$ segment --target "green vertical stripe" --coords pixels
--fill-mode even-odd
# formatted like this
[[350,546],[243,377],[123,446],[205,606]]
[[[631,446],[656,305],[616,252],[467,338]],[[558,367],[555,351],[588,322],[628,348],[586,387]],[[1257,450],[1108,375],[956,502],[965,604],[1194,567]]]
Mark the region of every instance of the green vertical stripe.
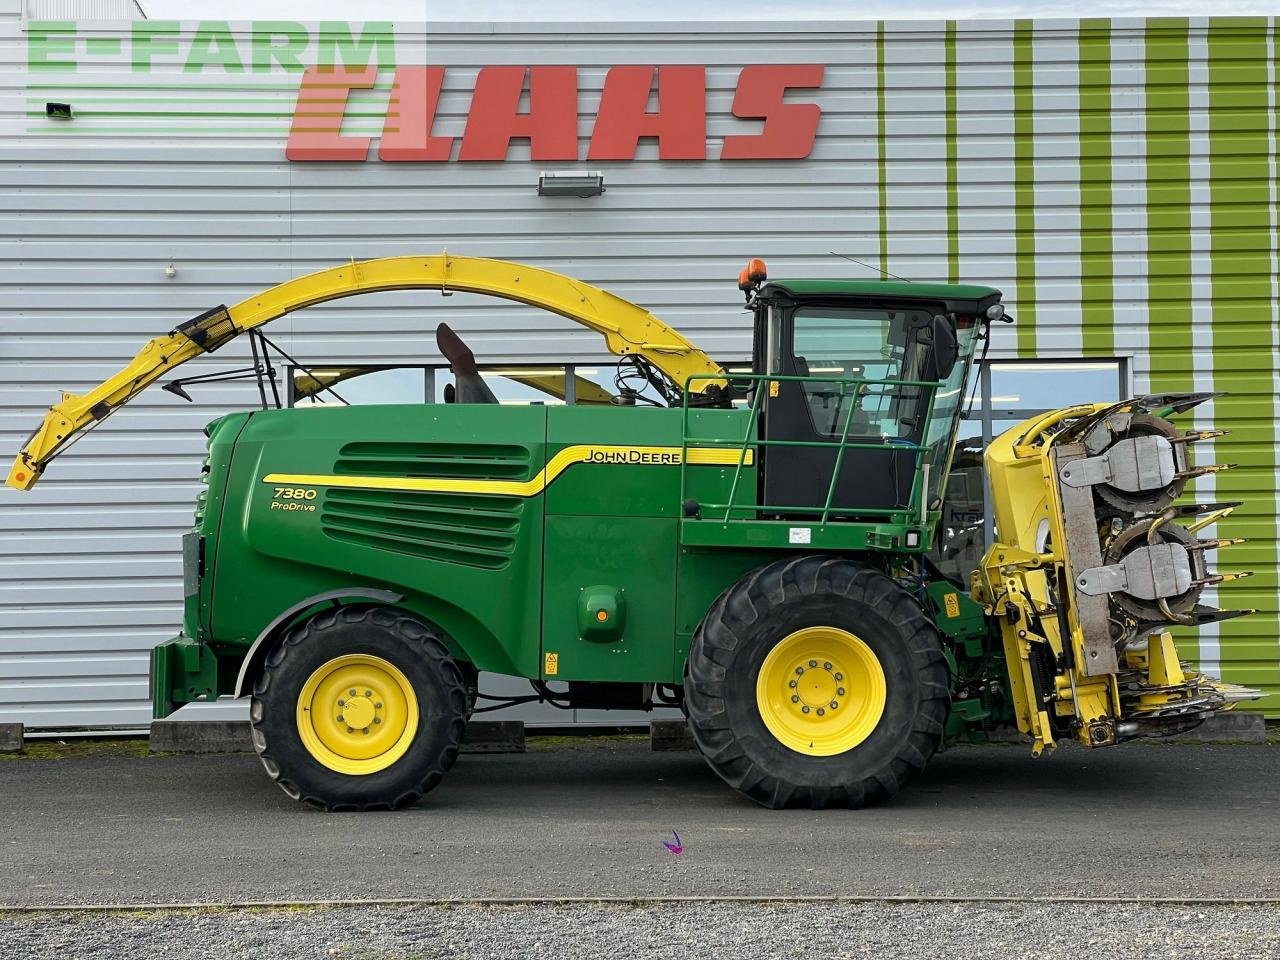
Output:
[[1081,20],[1079,28],[1078,69],[1081,291],[1082,337],[1085,356],[1109,356],[1114,354],[1114,271],[1112,238],[1111,51],[1111,23],[1104,19]]
[[960,283],[958,208],[957,157],[957,117],[956,20],[946,22],[945,37],[945,118],[947,215],[948,283]]
[[[1271,219],[1272,315],[1272,331],[1280,339],[1280,18],[1272,17],[1270,26],[1272,46],[1271,55],[1271,98],[1270,103],[1272,176],[1270,198]],[[1273,426],[1272,431],[1272,441],[1279,439],[1276,435],[1280,430],[1280,419],[1276,418],[1275,403],[1272,407]],[[1278,711],[1274,698],[1270,699],[1269,714],[1274,717]],[[1280,565],[1280,554],[1274,559]],[[1273,376],[1272,389],[1274,395],[1275,381]],[[1280,503],[1276,512],[1280,515]]]
[[882,275],[889,271],[887,209],[887,150],[886,95],[885,27],[882,20],[877,26],[876,50],[877,142],[878,212],[879,245],[880,257],[879,267]]
[[1224,585],[1220,593],[1222,606],[1254,606],[1263,611],[1257,616],[1223,623],[1219,629],[1225,678],[1270,689],[1267,706],[1274,711],[1280,703],[1280,643],[1277,639],[1277,588],[1274,391],[1271,260],[1273,242],[1270,205],[1266,200],[1271,178],[1272,121],[1267,78],[1270,55],[1266,18],[1211,18],[1208,29],[1209,76],[1210,250],[1212,277],[1212,355],[1214,388],[1232,392],[1215,402],[1216,425],[1230,429],[1232,435],[1217,444],[1218,460],[1239,463],[1240,469],[1217,475],[1216,500],[1245,500],[1243,507],[1219,525],[1220,535],[1249,537],[1250,545],[1225,552],[1220,561],[1228,565],[1247,564],[1258,574],[1254,580]]
[[1148,19],[1145,34],[1146,219],[1147,227],[1148,333],[1151,390],[1155,392],[1189,391],[1193,383],[1191,214],[1190,117],[1188,20],[1182,19]]
[[1015,24],[1013,44],[1014,99],[1015,234],[1016,324],[1019,356],[1036,356],[1036,310],[1034,162],[1033,27],[1031,20],[1018,20]]
[[[1150,387],[1153,392],[1184,392],[1193,388],[1192,277],[1190,97],[1188,23],[1187,19],[1153,19],[1146,21],[1144,62],[1148,311],[1148,361],[1150,365]],[[1196,632],[1177,637],[1180,653],[1191,661],[1199,661],[1200,652]]]

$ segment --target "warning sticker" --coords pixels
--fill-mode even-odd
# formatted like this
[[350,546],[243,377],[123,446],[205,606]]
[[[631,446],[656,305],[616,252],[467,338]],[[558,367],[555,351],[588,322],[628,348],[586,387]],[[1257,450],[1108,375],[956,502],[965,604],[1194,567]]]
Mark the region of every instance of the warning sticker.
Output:
[[804,527],[793,527],[789,529],[789,542],[792,544],[811,544],[811,529]]
[[546,652],[544,659],[544,673],[549,676],[558,674],[558,653],[554,652]]
[[948,618],[958,618],[960,613],[957,593],[952,592],[944,595],[944,601],[945,611]]

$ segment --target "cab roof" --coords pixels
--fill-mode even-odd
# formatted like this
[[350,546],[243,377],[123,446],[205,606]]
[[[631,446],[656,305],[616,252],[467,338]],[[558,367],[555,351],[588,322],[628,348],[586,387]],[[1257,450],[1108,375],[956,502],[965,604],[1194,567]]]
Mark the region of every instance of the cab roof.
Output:
[[769,279],[762,288],[761,295],[767,298],[770,292],[776,291],[793,296],[833,295],[877,299],[918,300],[946,303],[951,310],[978,312],[1001,299],[1002,293],[997,289],[980,285],[898,281],[837,279]]

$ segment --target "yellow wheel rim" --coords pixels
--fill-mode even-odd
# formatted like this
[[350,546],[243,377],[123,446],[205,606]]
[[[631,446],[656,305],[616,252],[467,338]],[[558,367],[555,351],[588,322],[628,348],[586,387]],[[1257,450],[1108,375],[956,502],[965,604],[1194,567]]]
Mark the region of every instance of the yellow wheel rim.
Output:
[[758,709],[766,727],[780,743],[794,751],[811,756],[830,756],[844,753],[866,740],[876,729],[886,706],[886,681],[880,662],[869,646],[855,634],[835,627],[806,627],[787,636],[772,649],[760,667],[756,688]]
[[418,727],[419,711],[417,697],[407,677],[392,663],[375,656],[359,654],[338,657],[323,664],[312,673],[302,689],[297,702],[297,726],[304,746],[317,761],[331,770],[350,775],[368,775],[388,768],[403,756],[412,743]]

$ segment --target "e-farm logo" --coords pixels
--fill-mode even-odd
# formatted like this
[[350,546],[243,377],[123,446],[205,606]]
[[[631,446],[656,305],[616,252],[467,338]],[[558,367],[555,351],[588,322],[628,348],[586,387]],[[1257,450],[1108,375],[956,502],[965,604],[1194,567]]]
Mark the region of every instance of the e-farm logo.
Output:
[[360,25],[337,22],[319,23],[314,31],[304,24],[287,21],[252,22],[248,35],[235,33],[227,21],[201,21],[192,30],[179,21],[136,21],[126,36],[82,36],[75,20],[31,21],[27,29],[28,68],[31,73],[75,73],[87,55],[99,62],[115,57],[131,65],[133,73],[148,73],[158,66],[168,71],[176,67],[189,74],[215,70],[229,74],[269,74],[277,70],[300,73],[313,63],[363,68],[375,63],[381,69],[395,69],[395,30],[390,22],[371,22]]
[[[655,141],[659,160],[799,160],[811,155],[823,110],[804,92],[820,89],[826,72],[823,64],[750,64],[735,67],[728,131],[709,149],[709,66],[697,64],[614,64],[584,83],[581,67],[567,64],[448,66],[397,64],[396,35],[391,22],[321,23],[312,28],[296,22],[266,21],[233,27],[227,21],[138,21],[120,36],[80,29],[74,21],[37,21],[28,25],[28,117],[37,121],[50,98],[36,91],[67,91],[63,116],[32,130],[43,134],[272,135],[288,120],[285,156],[290,161],[358,162],[368,160],[377,134],[377,159],[389,162],[504,162],[513,141],[527,141],[533,162],[632,161],[644,140]],[[444,91],[469,97],[463,125],[453,117],[436,123]],[[77,71],[115,74],[108,83],[74,82]],[[124,65],[131,80],[116,79]]]

